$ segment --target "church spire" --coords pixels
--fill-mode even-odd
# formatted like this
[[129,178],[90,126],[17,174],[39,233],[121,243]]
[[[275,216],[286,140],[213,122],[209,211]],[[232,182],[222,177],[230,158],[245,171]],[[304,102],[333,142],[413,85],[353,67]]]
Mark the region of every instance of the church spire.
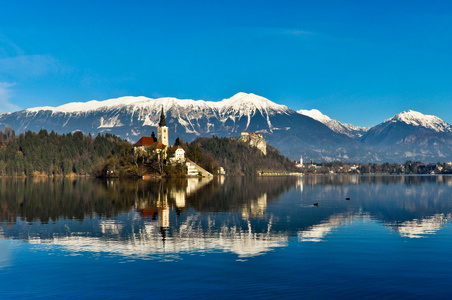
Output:
[[159,127],[166,126],[167,126],[166,124],[164,111],[163,110],[163,106],[162,109],[160,117]]
[[169,145],[168,140],[168,128],[165,120],[165,116],[164,111],[162,106],[162,109],[160,117],[160,122],[158,123],[157,134],[157,140],[166,146],[168,146]]

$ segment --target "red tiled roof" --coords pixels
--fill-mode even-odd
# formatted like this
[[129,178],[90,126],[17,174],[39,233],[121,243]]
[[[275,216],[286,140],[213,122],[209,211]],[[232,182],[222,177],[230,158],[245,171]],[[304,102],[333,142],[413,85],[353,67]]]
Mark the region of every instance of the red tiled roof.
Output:
[[143,146],[150,146],[154,144],[155,142],[153,138],[154,137],[142,137],[140,140],[133,145],[134,147]]
[[261,133],[253,132],[249,134],[252,135],[256,135],[263,136]]
[[163,143],[159,142],[157,142],[156,147],[156,148],[161,149],[165,147],[165,145]]

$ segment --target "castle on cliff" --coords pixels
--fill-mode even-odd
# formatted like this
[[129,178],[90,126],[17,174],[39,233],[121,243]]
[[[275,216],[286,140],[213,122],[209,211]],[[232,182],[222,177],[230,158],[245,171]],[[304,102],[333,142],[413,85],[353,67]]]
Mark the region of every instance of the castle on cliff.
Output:
[[265,139],[264,139],[262,134],[253,132],[251,133],[245,132],[247,131],[243,131],[242,130],[241,135],[238,139],[240,141],[247,144],[252,147],[255,147],[265,155],[267,154],[267,147]]

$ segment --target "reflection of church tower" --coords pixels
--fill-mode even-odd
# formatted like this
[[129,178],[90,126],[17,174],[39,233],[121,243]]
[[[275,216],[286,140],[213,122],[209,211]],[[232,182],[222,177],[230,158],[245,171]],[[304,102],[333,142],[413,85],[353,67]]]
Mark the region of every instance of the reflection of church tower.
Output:
[[165,246],[166,239],[168,234],[168,230],[170,222],[170,209],[168,203],[168,197],[167,193],[163,190],[163,187],[161,183],[160,185],[160,190],[158,199],[157,203],[158,211],[158,224],[162,238],[163,246]]
[[300,190],[302,193],[303,191],[303,181],[302,177],[299,177],[296,185]]
[[164,111],[163,110],[163,106],[162,109],[160,117],[160,121],[158,125],[157,132],[157,140],[163,144],[167,146],[169,145],[168,140],[168,128],[166,124]]

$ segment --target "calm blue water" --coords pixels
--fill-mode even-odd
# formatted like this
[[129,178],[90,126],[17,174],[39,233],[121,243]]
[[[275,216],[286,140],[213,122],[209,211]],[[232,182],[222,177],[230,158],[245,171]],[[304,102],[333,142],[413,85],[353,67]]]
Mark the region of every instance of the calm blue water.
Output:
[[147,181],[100,181],[92,180],[60,181],[0,181],[0,299],[57,298],[167,298],[295,298],[318,299],[383,298],[388,299],[447,298],[452,291],[452,176],[380,176],[247,178],[228,178],[199,181],[195,179],[157,182]]

